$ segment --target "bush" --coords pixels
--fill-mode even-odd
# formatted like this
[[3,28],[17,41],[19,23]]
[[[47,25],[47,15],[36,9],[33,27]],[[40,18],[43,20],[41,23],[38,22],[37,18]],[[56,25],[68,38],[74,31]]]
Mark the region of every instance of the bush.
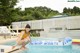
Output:
[[34,37],[40,37],[40,34],[38,33],[33,33],[35,32],[31,33],[31,35],[29,36]]

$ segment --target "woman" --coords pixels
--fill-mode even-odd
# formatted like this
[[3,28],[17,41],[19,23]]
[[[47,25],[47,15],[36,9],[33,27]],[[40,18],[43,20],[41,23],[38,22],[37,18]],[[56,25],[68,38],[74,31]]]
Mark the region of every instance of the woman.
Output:
[[21,48],[19,49],[25,49],[26,48],[25,45],[31,41],[30,36],[30,28],[31,28],[29,24],[27,24],[25,28],[25,30],[21,31],[21,32],[18,36],[17,40],[16,41],[17,44],[14,46],[11,48],[14,49],[15,47],[15,46],[20,45],[21,45]]

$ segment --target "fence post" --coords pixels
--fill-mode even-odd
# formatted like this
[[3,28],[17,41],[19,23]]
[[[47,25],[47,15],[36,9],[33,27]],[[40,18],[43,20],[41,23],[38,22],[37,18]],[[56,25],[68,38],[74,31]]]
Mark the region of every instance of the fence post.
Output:
[[[12,25],[8,26],[8,28],[10,31],[11,33],[11,26]],[[10,33],[10,39],[12,35]]]
[[18,35],[18,25],[16,31],[17,29],[17,37]]

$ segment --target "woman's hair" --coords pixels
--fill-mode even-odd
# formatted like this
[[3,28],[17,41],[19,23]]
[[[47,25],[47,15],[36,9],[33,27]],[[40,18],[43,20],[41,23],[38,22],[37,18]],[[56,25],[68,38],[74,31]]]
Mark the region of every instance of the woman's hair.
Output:
[[24,27],[26,28],[30,28],[32,27],[28,24]]

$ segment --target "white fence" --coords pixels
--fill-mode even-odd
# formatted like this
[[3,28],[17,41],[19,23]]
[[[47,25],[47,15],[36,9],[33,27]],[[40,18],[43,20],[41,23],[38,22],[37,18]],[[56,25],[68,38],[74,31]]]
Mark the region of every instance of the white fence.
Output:
[[29,24],[31,27],[31,29],[44,29],[44,31],[40,32],[40,36],[43,37],[64,37],[69,36],[73,38],[77,38],[80,39],[80,30],[72,30],[64,31],[60,31],[52,32],[52,33],[48,31],[50,30],[54,31],[55,27],[57,29],[62,29],[60,28],[65,29],[65,28],[70,29],[80,29],[80,23],[79,25],[80,21],[80,16],[70,16],[72,17],[58,18],[47,19],[39,20],[27,21],[17,22],[13,22],[12,25],[13,29],[17,27],[16,26],[19,28],[24,28],[26,24]]
[[80,28],[80,24],[77,23],[80,23],[80,16],[72,16],[72,17],[58,18],[49,19],[37,20],[29,21],[15,22],[12,23],[12,27],[14,28],[18,27],[19,28],[24,28],[26,24],[30,24],[31,28],[34,29],[39,29],[52,28],[62,28],[73,29]]
[[18,28],[22,28],[23,25],[20,24],[23,22],[14,22],[13,24],[12,22],[12,26],[14,29]]
[[55,37],[59,38],[70,37],[74,39],[80,39],[80,30],[71,30],[63,31],[59,30],[61,31],[57,30],[59,31],[47,32],[44,31],[40,32],[40,36],[43,37],[47,38],[51,37],[49,38],[53,37],[51,38],[57,38]]
[[34,20],[36,21],[31,21],[31,28],[34,29],[42,29],[43,28],[42,24],[42,20]]

